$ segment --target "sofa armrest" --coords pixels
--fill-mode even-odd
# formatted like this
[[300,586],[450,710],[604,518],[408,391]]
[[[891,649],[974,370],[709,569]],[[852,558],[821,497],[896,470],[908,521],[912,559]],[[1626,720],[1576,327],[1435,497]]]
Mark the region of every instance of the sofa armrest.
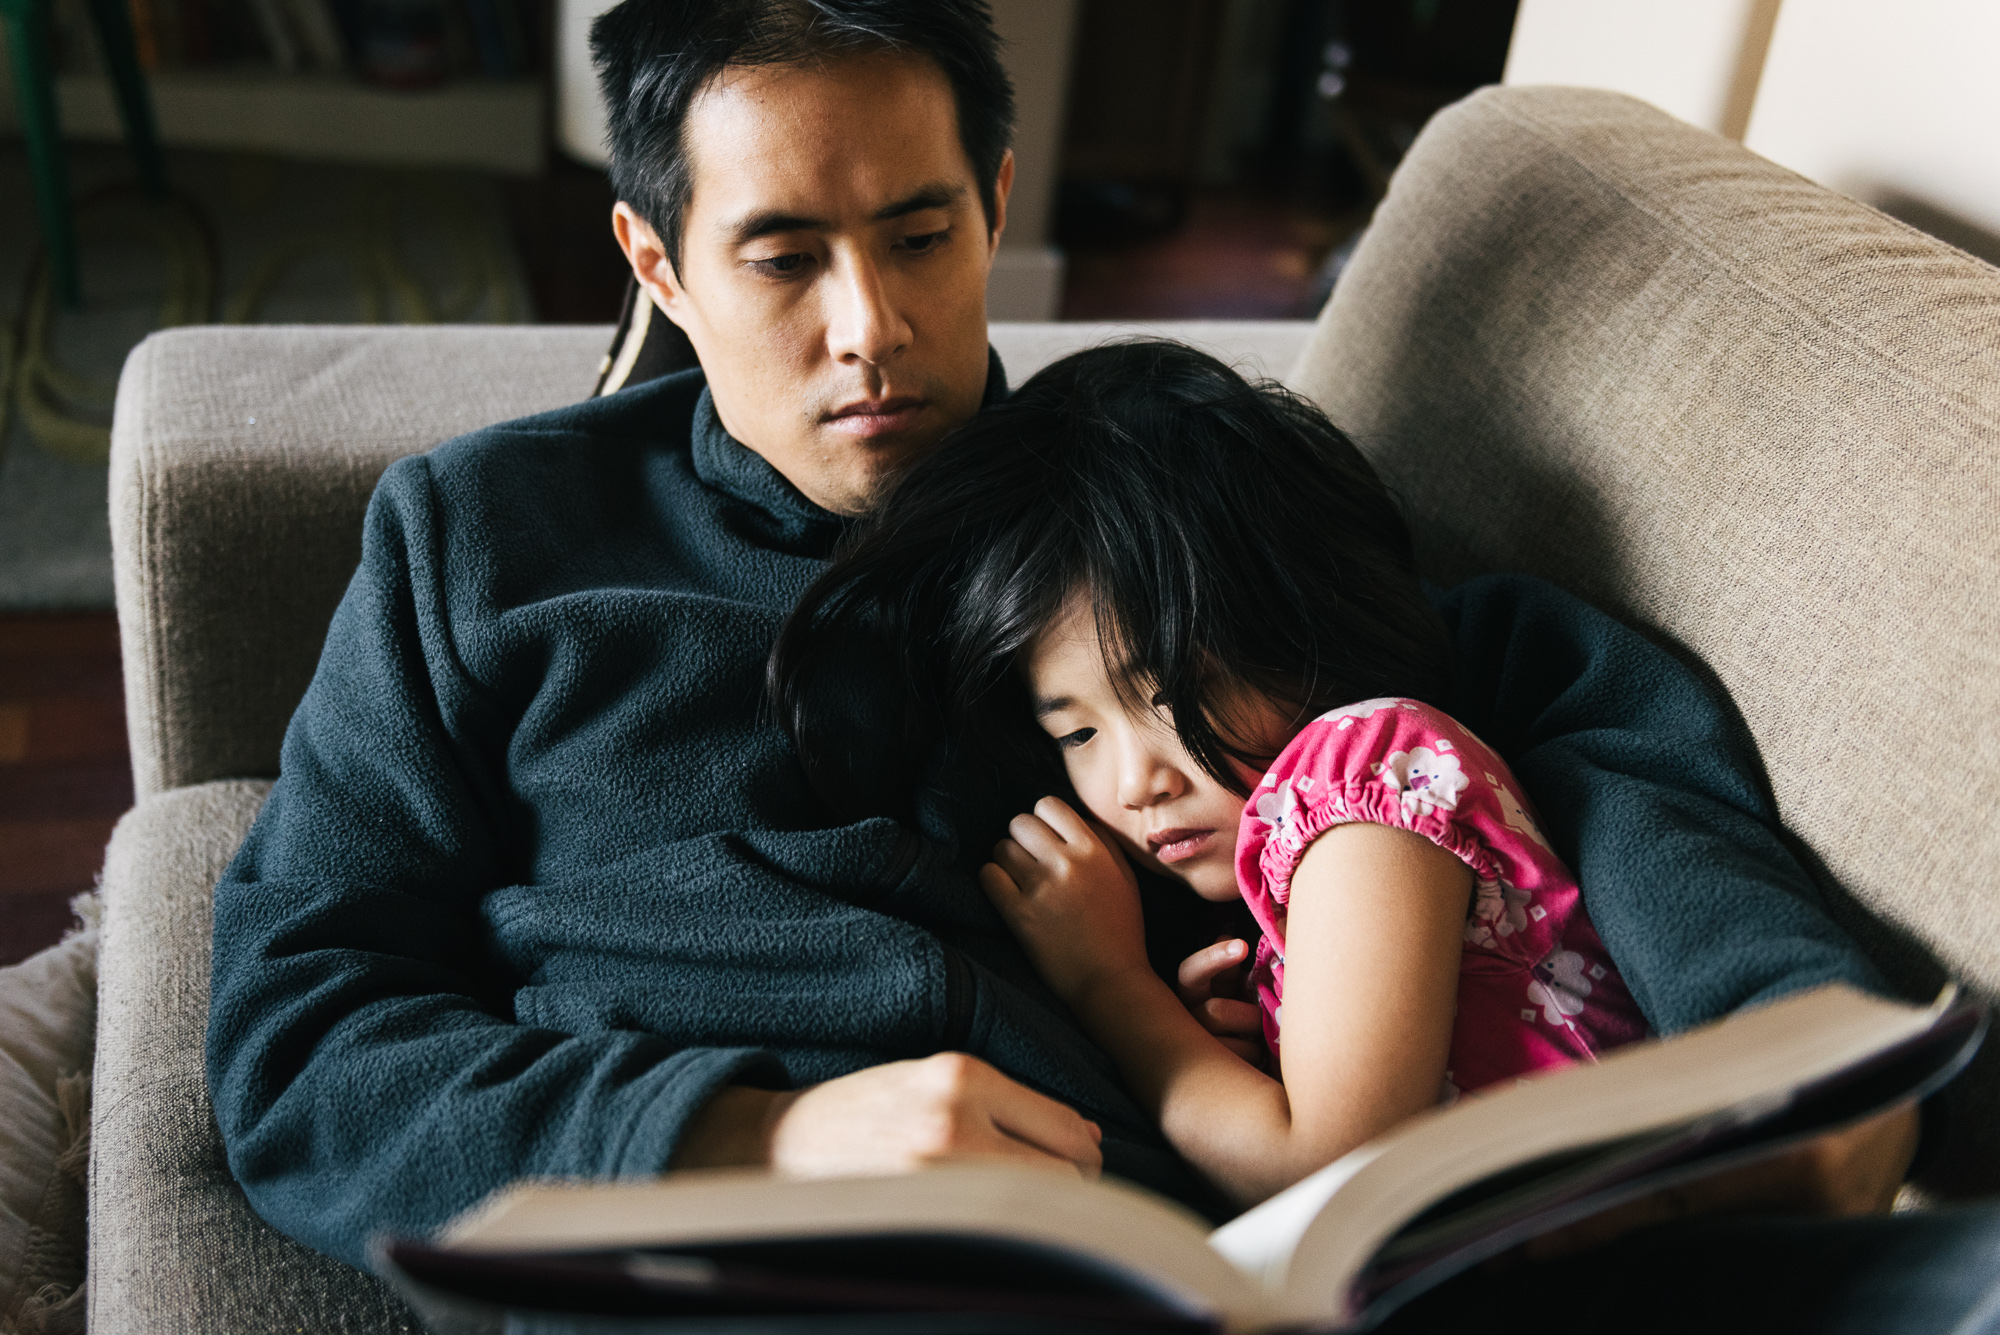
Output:
[[381,1282],[292,1241],[257,1217],[229,1171],[205,1085],[204,1048],[208,1008],[212,889],[264,800],[269,784],[235,780],[179,789],[143,799],[118,825],[108,851],[102,891],[98,1035],[93,1097],[89,1227],[89,1329],[102,1335],[180,1330],[226,1335],[302,1330],[419,1333],[419,1322]]

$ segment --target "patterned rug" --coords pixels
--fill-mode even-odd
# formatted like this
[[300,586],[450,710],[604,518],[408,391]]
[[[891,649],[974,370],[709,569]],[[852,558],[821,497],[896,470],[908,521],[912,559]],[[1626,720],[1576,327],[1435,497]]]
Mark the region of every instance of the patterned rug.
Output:
[[116,376],[129,350],[155,328],[191,323],[526,322],[534,315],[493,181],[468,173],[388,170],[287,161],[241,154],[169,152],[173,199],[149,202],[132,187],[129,159],[115,146],[70,145],[71,188],[78,206],[83,305],[72,311],[55,302],[42,263],[24,150],[19,140],[0,140],[0,199],[20,202],[0,209],[0,566],[0,610],[108,607],[112,602],[106,455]]

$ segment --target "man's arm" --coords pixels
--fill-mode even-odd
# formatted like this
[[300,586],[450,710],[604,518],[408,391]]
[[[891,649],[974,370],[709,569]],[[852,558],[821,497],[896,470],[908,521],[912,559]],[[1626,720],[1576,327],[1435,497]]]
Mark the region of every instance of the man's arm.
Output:
[[[1587,912],[1653,1029],[1667,1035],[1830,981],[1887,993],[1882,977],[1853,940],[1829,918],[1819,888],[1785,843],[1748,730],[1690,667],[1626,627],[1542,580],[1487,576],[1435,597],[1457,644],[1452,712],[1506,757],[1529,792],[1556,850],[1578,875]],[[1905,1107],[1743,1170],[1634,1203],[1537,1244],[1549,1253],[1605,1240],[1631,1228],[1690,1213],[1786,1210],[1840,1214],[1887,1207],[1910,1164],[1916,1141],[1916,1110]]]
[[779,1074],[759,1052],[737,1049],[678,1049],[634,1031],[573,1035],[510,1023],[508,995],[497,993],[479,909],[483,895],[507,880],[496,838],[499,785],[477,743],[451,725],[475,690],[458,667],[443,608],[436,527],[425,460],[412,458],[389,470],[368,509],[362,562],[335,616],[315,678],[285,737],[281,779],[215,893],[208,1082],[232,1170],[261,1215],[310,1246],[360,1265],[367,1238],[381,1229],[424,1232],[521,1174],[620,1176],[661,1170],[688,1119],[725,1083]]
[[1101,1167],[1101,1130],[1070,1108],[1012,1081],[983,1061],[962,1053],[941,1053],[931,1057],[883,1064],[797,1091],[775,1091],[736,1086],[723,1089],[686,1125],[670,1168],[765,1167],[789,1176],[811,1177],[910,1171],[929,1164],[964,1158],[1006,1159],[1095,1177]]
[[1456,656],[1452,712],[1507,758],[1537,807],[1555,848],[1578,876],[1588,913],[1653,1029],[1668,1035],[1811,986],[1838,981],[1881,993],[1888,989],[1873,964],[1827,914],[1820,890],[1783,840],[1752,741],[1730,707],[1690,667],[1620,623],[1543,581],[1509,576],[1475,579],[1436,598],[1454,632]]
[[[281,780],[216,892],[208,1063],[209,1087],[233,1172],[260,1213],[292,1236],[358,1266],[368,1238],[382,1229],[421,1234],[520,1176],[615,1177],[652,1174],[701,1157],[711,1138],[689,1133],[743,1116],[774,1133],[749,1142],[751,1157],[809,1164],[813,1146],[843,1148],[848,1166],[904,1167],[911,1161],[997,1151],[1096,1168],[1093,1132],[1080,1116],[967,1058],[885,1066],[796,1095],[742,1087],[783,1085],[785,1070],[756,1048],[678,1044],[628,1026],[572,1033],[513,1022],[513,969],[493,957],[489,894],[513,879],[501,834],[522,819],[501,777],[506,728],[481,735],[482,690],[460,666],[441,592],[443,559],[425,459],[390,469],[368,511],[362,563],[333,621],[317,675],[286,736]],[[636,894],[642,886],[605,884],[598,894]],[[558,890],[514,894],[533,904]]]

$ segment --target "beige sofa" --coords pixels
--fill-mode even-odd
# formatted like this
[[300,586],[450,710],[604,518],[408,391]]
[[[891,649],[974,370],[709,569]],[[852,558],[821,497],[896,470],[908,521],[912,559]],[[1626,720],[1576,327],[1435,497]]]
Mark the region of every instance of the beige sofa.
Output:
[[[1447,580],[1487,569],[1544,574],[1703,658],[1759,740],[1784,815],[1836,888],[1841,911],[1912,990],[1950,972],[2000,993],[2000,305],[2000,272],[1633,101],[1597,92],[1521,89],[1484,93],[1437,118],[1418,143],[1319,325],[1202,325],[1175,332],[1289,378],[1353,431],[1411,502],[1430,573]],[[356,558],[363,502],[385,464],[464,429],[565,402],[588,390],[606,329],[196,329],[153,337],[132,356],[120,387],[111,485],[137,808],[118,827],[106,865],[91,1208],[91,1321],[96,1331],[383,1331],[415,1328],[410,1314],[371,1280],[301,1248],[257,1220],[227,1172],[201,1075],[211,885],[257,810],[334,604]],[[1973,1080],[1961,1100],[1962,1149],[1933,1175],[1945,1195],[2000,1189],[2000,1135],[1990,1081]],[[1016,379],[1058,352],[1105,336],[1102,326],[998,326],[993,338]]]

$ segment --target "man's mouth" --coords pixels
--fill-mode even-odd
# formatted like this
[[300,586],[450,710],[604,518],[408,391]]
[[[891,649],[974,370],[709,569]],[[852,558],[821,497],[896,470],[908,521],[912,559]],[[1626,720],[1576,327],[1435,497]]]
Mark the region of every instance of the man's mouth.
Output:
[[919,396],[905,395],[879,399],[857,400],[834,410],[823,419],[826,425],[845,434],[863,437],[885,435],[905,429],[911,425],[928,404]]
[[1196,829],[1174,828],[1147,835],[1147,843],[1158,860],[1165,864],[1172,864],[1196,856],[1210,844],[1215,833],[1213,829]]

